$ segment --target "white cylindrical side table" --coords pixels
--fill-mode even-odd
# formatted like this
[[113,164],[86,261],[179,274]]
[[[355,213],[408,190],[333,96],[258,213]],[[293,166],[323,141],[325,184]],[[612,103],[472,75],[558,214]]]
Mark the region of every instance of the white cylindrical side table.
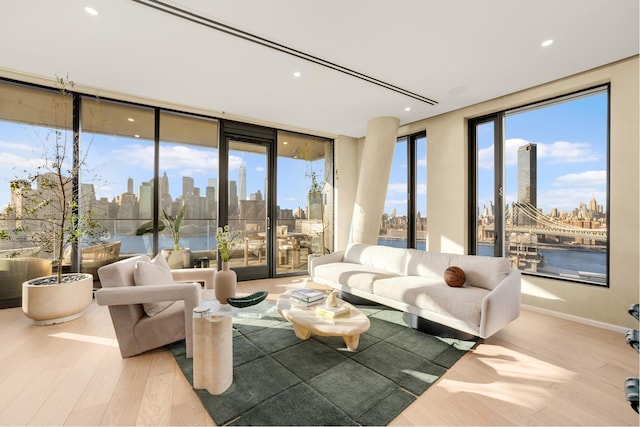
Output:
[[193,324],[193,385],[195,389],[206,389],[210,394],[217,395],[221,394],[229,388],[233,380],[233,353],[232,318],[225,316],[209,316],[209,308],[197,307],[194,309]]

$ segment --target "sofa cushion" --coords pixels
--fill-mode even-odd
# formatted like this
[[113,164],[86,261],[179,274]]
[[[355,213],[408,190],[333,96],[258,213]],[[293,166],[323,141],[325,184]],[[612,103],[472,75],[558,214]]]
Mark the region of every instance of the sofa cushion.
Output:
[[[510,261],[508,258],[503,258],[483,256],[463,255],[456,255],[452,254],[450,257],[450,265],[459,267],[464,270],[466,277],[466,285],[492,290],[506,278],[511,270]],[[441,273],[444,274],[444,268]]]
[[344,262],[330,263],[317,266],[314,271],[314,278],[322,279],[332,283],[336,283],[340,285],[346,290],[350,288],[357,289],[365,292],[372,293],[373,289],[372,285],[374,280],[393,277],[397,277],[397,275],[390,271],[369,266],[364,266],[360,264]]
[[451,254],[444,253],[428,252],[415,249],[408,249],[407,251],[406,268],[403,274],[409,276],[419,276],[431,278],[439,278],[442,282],[443,278],[444,272],[450,265]]
[[361,244],[352,244],[346,249],[343,262],[360,264],[389,271],[397,275],[402,275],[405,271],[406,249],[375,245]]
[[448,317],[459,319],[474,329],[478,328],[480,324],[482,305],[482,301],[489,291],[483,288],[468,286],[453,288],[446,285],[442,279],[429,278],[414,276],[404,276],[400,277],[376,280],[373,285],[375,295],[402,302],[420,309],[436,313]]
[[[173,278],[169,267],[165,258],[159,253],[152,261],[139,261],[135,264],[134,273],[135,286],[140,286],[166,284],[172,284],[176,283]],[[143,303],[144,312],[151,318],[169,307],[175,301],[163,301],[159,302]]]

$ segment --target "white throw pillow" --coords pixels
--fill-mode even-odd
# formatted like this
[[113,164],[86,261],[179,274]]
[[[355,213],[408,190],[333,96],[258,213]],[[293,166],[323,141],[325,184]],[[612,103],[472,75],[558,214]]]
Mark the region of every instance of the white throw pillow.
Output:
[[[172,276],[171,271],[165,258],[158,254],[154,259],[149,262],[145,261],[138,261],[135,266],[134,271],[134,281],[136,286],[154,285],[163,284],[172,284],[176,283]],[[160,302],[143,303],[143,307],[147,316],[151,317],[161,312],[171,305],[175,301],[164,301]]]

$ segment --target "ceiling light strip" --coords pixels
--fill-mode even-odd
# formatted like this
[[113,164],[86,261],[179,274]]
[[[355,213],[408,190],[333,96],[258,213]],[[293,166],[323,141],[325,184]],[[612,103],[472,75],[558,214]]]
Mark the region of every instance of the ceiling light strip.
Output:
[[293,56],[334,70],[393,91],[431,105],[439,103],[432,99],[389,83],[340,65],[270,40],[250,33],[240,29],[227,25],[165,3],[157,0],[131,0],[137,3],[210,28]]

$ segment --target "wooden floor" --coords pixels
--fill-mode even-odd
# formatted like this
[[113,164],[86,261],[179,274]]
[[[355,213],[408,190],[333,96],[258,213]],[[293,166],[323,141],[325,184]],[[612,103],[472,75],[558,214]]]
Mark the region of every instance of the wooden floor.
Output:
[[[639,355],[626,344],[624,335],[524,310],[517,320],[467,354],[434,385],[393,421],[393,425],[639,425],[639,418],[626,401],[623,389],[624,378],[638,375]],[[92,303],[83,317],[68,323],[49,326],[34,326],[23,315],[20,308],[0,310],[0,425],[214,425],[169,352],[161,350],[126,359],[120,357],[107,308]],[[300,277],[239,283],[238,294],[268,289],[271,300],[289,287],[300,285]]]

